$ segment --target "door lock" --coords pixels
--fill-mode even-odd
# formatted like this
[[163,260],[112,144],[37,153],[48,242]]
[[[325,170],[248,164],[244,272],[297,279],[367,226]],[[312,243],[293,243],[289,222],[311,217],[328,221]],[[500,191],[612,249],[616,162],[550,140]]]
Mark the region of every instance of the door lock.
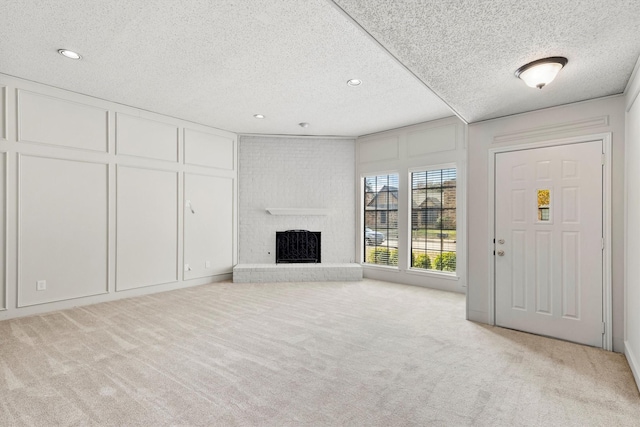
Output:
[[505,252],[503,250],[499,250],[498,252],[497,250],[497,255],[500,256],[504,256]]

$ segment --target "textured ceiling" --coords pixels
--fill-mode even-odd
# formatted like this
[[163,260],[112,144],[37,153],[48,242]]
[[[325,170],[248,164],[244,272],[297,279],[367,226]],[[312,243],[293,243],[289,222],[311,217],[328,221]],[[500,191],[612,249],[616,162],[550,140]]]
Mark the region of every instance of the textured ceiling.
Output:
[[[236,132],[279,134],[359,135],[453,115],[450,109],[328,0],[229,1],[178,0],[0,0],[0,72],[117,102]],[[71,61],[57,54],[58,47],[74,50],[83,54],[83,61]],[[346,81],[357,77],[365,82],[359,87],[348,87]],[[265,114],[266,120],[255,120],[254,113]],[[308,129],[297,125],[301,122],[310,122]]]
[[[0,72],[144,109],[240,133],[331,135],[361,135],[453,115],[447,104],[464,120],[471,122],[623,92],[640,52],[640,0],[529,1],[489,0],[302,0],[247,1],[217,0],[0,0]],[[543,56],[567,55],[570,63],[553,83],[539,91],[528,88],[512,74],[520,65]],[[55,53],[58,48],[74,49],[84,55],[83,61],[71,61]],[[361,78],[365,84],[353,89],[345,84],[349,78]],[[255,112],[268,116],[263,121],[252,118]],[[308,129],[298,127],[299,122],[310,122]]]
[[[628,81],[640,53],[640,0],[575,0],[569,1],[547,0],[526,1],[520,0],[335,0],[335,3],[445,101],[466,121],[474,122],[557,105],[622,93]],[[513,75],[517,68],[531,61],[550,56],[566,56],[570,61],[553,83],[541,90],[528,88]]]

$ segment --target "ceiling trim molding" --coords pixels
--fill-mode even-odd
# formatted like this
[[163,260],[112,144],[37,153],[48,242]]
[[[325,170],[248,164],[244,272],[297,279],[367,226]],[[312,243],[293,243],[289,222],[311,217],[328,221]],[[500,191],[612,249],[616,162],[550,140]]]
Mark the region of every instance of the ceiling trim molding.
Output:
[[336,140],[350,140],[354,141],[359,137],[355,136],[346,136],[332,135],[328,136],[322,135],[306,135],[284,134],[273,134],[251,133],[237,133],[239,138],[249,137],[268,138],[279,138],[302,139],[312,139],[317,140],[321,139]]
[[3,85],[4,86],[0,86],[0,139],[4,140],[8,140],[8,105],[7,87]]
[[556,135],[560,133],[591,128],[609,126],[609,116],[605,115],[588,119],[566,122],[556,125],[536,127],[521,131],[497,135],[493,138],[493,143],[515,142],[540,137]]

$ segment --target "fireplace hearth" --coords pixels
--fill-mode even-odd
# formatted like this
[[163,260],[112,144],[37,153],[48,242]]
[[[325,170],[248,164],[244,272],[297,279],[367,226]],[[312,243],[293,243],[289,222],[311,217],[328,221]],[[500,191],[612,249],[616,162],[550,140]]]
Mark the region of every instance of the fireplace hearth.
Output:
[[280,231],[276,232],[276,263],[321,263],[321,232],[314,232],[306,230],[288,230],[286,231]]

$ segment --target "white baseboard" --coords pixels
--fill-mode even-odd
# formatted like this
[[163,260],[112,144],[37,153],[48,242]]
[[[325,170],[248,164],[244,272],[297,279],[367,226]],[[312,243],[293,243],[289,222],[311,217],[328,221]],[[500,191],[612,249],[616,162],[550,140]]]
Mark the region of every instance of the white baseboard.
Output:
[[113,301],[121,299],[146,295],[206,284],[223,281],[228,281],[232,278],[231,274],[222,274],[220,275],[174,282],[165,284],[147,286],[133,289],[85,297],[76,298],[59,301],[24,307],[14,308],[0,311],[0,321],[9,319],[42,314],[54,311],[70,309],[77,307]]
[[624,341],[624,353],[632,372],[637,386],[640,392],[640,365],[638,360],[635,356],[628,343],[628,341]]

